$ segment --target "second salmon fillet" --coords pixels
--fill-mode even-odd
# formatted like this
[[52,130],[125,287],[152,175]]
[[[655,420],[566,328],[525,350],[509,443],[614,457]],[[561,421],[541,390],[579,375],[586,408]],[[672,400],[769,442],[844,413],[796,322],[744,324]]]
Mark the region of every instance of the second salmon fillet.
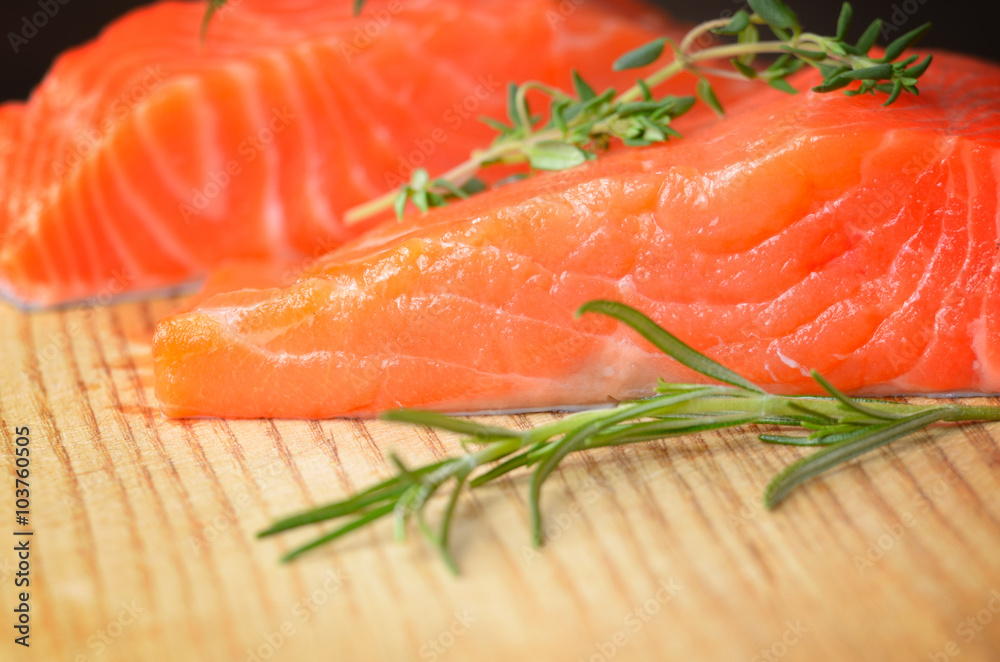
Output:
[[[604,2],[586,2],[567,14],[555,0],[370,0],[357,18],[347,0],[240,0],[220,9],[203,45],[198,32],[206,2],[159,2],[132,12],[109,26],[97,40],[62,54],[29,100],[0,106],[0,295],[30,307],[104,298],[123,291],[146,291],[200,279],[224,259],[277,259],[321,255],[372,225],[347,227],[341,220],[346,209],[396,187],[419,165],[435,170],[463,159],[493,134],[476,118],[504,116],[507,82],[534,79],[567,86],[574,66],[598,86],[633,83],[632,74],[612,74],[610,65],[619,54],[662,34],[678,36],[678,29],[660,14],[626,3],[628,9],[612,9]],[[677,92],[692,92],[694,78],[678,81]]]

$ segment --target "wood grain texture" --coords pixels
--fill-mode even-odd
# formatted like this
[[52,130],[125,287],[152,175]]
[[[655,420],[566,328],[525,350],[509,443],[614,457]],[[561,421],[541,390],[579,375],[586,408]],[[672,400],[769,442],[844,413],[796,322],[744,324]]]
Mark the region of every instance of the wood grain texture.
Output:
[[[459,451],[454,437],[377,422],[166,420],[155,409],[149,348],[152,326],[175,302],[152,302],[28,315],[0,307],[2,455],[0,459],[0,518],[13,518],[14,428],[29,425],[32,439],[33,629],[30,652],[13,645],[11,628],[5,625],[0,659],[87,661],[230,660],[726,660],[1000,660],[1000,426],[973,425],[924,433],[812,483],[771,514],[759,505],[766,481],[802,451],[759,444],[749,433],[727,431],[571,457],[542,494],[550,543],[538,554],[528,546],[527,479],[520,474],[461,502],[453,533],[462,576],[454,579],[418,537],[396,545],[383,524],[285,567],[276,563],[280,553],[318,533],[315,529],[258,542],[253,535],[279,515],[341,496],[389,473],[384,451],[393,447],[412,464]],[[14,599],[12,537],[0,543],[0,607],[8,622]],[[542,413],[502,421],[526,427],[552,418]]]

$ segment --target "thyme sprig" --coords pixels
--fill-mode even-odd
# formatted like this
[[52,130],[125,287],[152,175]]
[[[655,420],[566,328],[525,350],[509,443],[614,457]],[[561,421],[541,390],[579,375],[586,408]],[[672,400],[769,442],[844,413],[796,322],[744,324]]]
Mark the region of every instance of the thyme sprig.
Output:
[[[889,95],[883,105],[893,104],[903,92],[918,94],[917,82],[930,65],[933,57],[902,56],[931,29],[928,22],[889,43],[882,55],[872,54],[882,21],[873,22],[856,42],[847,42],[853,12],[850,4],[844,2],[834,37],[803,31],[796,15],[782,0],[749,0],[750,12],[739,10],[731,18],[708,21],[695,27],[678,43],[662,37],[621,56],[613,65],[619,71],[648,66],[666,59],[666,63],[620,94],[611,87],[599,93],[576,72],[572,74],[573,91],[566,91],[534,81],[509,85],[507,121],[486,118],[482,120],[498,132],[490,147],[473,153],[469,159],[434,179],[418,169],[420,187],[411,183],[347,211],[344,218],[349,225],[394,208],[400,218],[410,200],[422,211],[445,204],[483,169],[493,165],[527,164],[532,170],[564,170],[592,160],[616,138],[629,146],[645,146],[681,136],[670,124],[701,100],[721,115],[724,110],[710,81],[713,76],[762,81],[789,94],[797,92],[787,79],[804,66],[814,66],[822,75],[822,82],[811,89],[822,94],[842,89],[848,95],[883,93]],[[658,86],[685,71],[697,76],[696,97],[653,94]],[[549,99],[544,121],[529,108],[528,94],[533,91]],[[698,42],[707,34],[733,38],[736,42],[700,47]],[[758,56],[777,55],[768,65],[755,66]],[[761,40],[763,26],[771,32],[775,39]],[[730,63],[731,68],[720,68],[719,61]]]
[[[396,475],[343,500],[282,519],[260,533],[261,537],[328,520],[339,520],[339,527],[284,555],[285,562],[385,517],[392,517],[397,538],[404,538],[408,523],[415,520],[420,532],[440,553],[450,569],[458,571],[449,547],[449,537],[458,499],[466,489],[478,489],[520,468],[532,468],[529,501],[534,545],[543,544],[541,498],[543,485],[558,465],[570,454],[603,447],[625,445],[713,430],[758,424],[786,428],[786,434],[759,433],[760,440],[774,444],[823,447],[784,469],[768,485],[763,498],[767,508],[773,509],[798,485],[849,460],[939,422],[1000,421],[1000,407],[962,405],[949,402],[926,405],[848,397],[816,372],[811,374],[827,397],[772,395],[736,373],[691,348],[638,311],[618,302],[597,300],[583,305],[577,314],[600,313],[624,322],[669,356],[719,384],[659,383],[655,397],[622,403],[613,408],[583,411],[526,431],[512,429],[426,411],[400,410],[384,413],[383,419],[447,430],[461,435],[468,453],[413,469],[392,454]],[[448,484],[452,488],[436,526],[427,521],[426,509],[432,497]]]

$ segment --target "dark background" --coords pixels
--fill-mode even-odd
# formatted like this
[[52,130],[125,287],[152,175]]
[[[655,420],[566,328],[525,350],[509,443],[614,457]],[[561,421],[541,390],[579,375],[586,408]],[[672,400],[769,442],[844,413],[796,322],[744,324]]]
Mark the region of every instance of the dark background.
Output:
[[[56,55],[68,47],[89,40],[106,24],[132,7],[150,3],[139,0],[62,0],[58,12],[43,29],[15,54],[8,37],[9,32],[20,32],[22,17],[39,11],[38,0],[2,0],[0,13],[0,100],[25,98],[42,77]],[[972,53],[1000,62],[1000,2],[960,0],[877,0],[869,2],[854,1],[856,35],[876,16],[887,20],[909,18],[901,29],[892,33],[895,37],[925,21],[932,21],[935,27],[924,41],[924,45]],[[807,30],[829,34],[834,32],[841,2],[837,0],[788,0]],[[719,16],[725,10],[733,11],[744,5],[743,0],[657,0],[659,4],[673,12],[677,17],[696,22]],[[346,2],[350,0],[328,0],[332,2]]]

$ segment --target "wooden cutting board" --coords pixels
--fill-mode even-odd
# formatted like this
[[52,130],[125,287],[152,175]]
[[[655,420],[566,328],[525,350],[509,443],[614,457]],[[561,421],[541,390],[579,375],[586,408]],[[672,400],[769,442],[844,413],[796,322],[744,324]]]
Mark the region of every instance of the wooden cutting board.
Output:
[[[769,477],[801,454],[795,449],[764,446],[748,432],[725,431],[581,456],[567,462],[543,492],[549,542],[539,554],[529,547],[525,476],[517,475],[462,501],[455,524],[455,550],[464,574],[454,578],[417,536],[395,544],[385,523],[288,566],[276,562],[282,551],[319,533],[316,529],[258,542],[253,535],[279,515],[341,496],[391,472],[384,455],[392,447],[413,464],[459,451],[453,437],[379,422],[168,420],[159,415],[153,393],[149,341],[155,319],[172,309],[172,300],[109,307],[28,315],[0,306],[0,414],[3,432],[0,490],[0,607],[5,615],[1,659],[84,661],[529,660],[997,660],[1000,651],[1000,425],[975,425],[923,433],[808,485],[772,514],[761,509],[760,496]],[[16,646],[10,625],[15,604],[14,469],[15,429],[31,428],[31,649]],[[552,419],[546,414],[505,419],[502,423],[526,426]]]

